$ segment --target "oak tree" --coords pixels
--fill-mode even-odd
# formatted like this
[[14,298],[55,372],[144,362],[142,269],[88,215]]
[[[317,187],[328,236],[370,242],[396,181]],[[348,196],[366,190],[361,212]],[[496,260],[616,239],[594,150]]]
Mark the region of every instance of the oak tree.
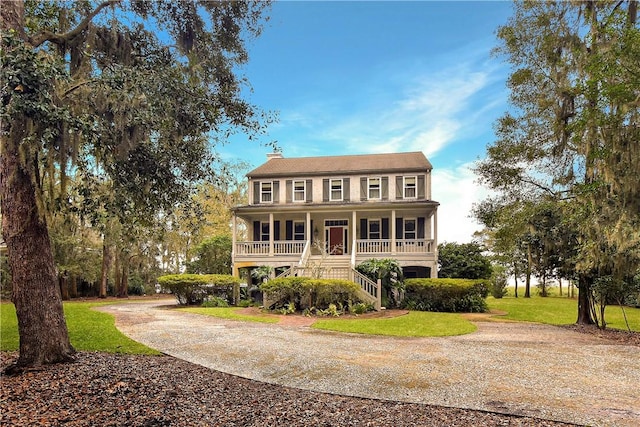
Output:
[[515,1],[513,18],[498,30],[500,44],[496,52],[503,55],[514,69],[508,81],[512,108],[496,124],[497,140],[488,147],[486,159],[478,162],[476,169],[482,182],[499,192],[506,203],[547,197],[566,204],[567,216],[577,231],[578,254],[575,268],[579,286],[578,323],[595,323],[591,310],[593,284],[597,277],[606,275],[622,280],[637,271],[640,264],[640,188],[637,184],[637,172],[640,168],[640,151],[637,142],[640,138],[640,29],[637,23],[637,0],[614,1],[552,2]]
[[[3,236],[7,244],[20,337],[19,368],[71,360],[75,351],[69,342],[53,260],[43,200],[42,170],[58,169],[59,197],[52,206],[67,204],[85,218],[97,224],[103,216],[113,216],[123,223],[148,224],[158,211],[170,211],[177,202],[191,196],[197,183],[212,176],[213,145],[240,130],[255,139],[270,119],[241,97],[245,81],[238,68],[247,60],[246,39],[260,34],[266,2],[229,2],[182,0],[173,1],[117,0],[68,2],[20,0],[2,3],[0,21],[2,28],[0,183]],[[77,198],[69,199],[69,185],[76,185]]]

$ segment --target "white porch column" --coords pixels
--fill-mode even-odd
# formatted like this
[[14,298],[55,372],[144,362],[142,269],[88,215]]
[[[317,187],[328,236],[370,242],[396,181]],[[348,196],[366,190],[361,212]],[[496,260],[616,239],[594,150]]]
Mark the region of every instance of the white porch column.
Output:
[[310,247],[313,243],[313,231],[311,228],[311,216],[309,211],[307,211],[306,214],[306,226],[305,226],[307,241]]
[[[357,213],[354,209],[354,211],[352,211],[352,234],[350,237],[351,243],[353,247],[351,248],[352,254],[356,254],[357,248],[357,242],[356,244],[357,236],[357,223],[356,225],[357,217]],[[348,241],[347,244],[349,243]]]
[[273,213],[269,213],[269,255],[270,257],[274,256],[274,220]]
[[431,270],[431,278],[438,278],[438,251],[437,247],[438,243],[437,236],[437,207],[433,215],[433,232],[432,230],[433,236],[433,250],[435,255],[435,259],[434,264]]
[[394,208],[391,213],[391,254],[394,255],[396,254],[396,212]]
[[437,246],[438,242],[437,235],[437,207],[433,215],[433,229],[432,231],[433,237],[434,251],[437,252]]

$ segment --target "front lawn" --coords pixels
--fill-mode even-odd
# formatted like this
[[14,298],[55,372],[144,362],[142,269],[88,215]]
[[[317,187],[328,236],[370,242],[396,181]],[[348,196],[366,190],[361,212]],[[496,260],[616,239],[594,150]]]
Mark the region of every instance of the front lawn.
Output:
[[475,325],[462,317],[459,313],[443,313],[412,311],[407,314],[398,317],[378,318],[340,318],[321,320],[316,321],[311,328],[343,332],[378,335],[410,337],[428,337],[461,335],[473,332],[477,329]]
[[221,318],[233,320],[258,322],[263,323],[276,323],[280,320],[278,317],[270,314],[248,315],[239,313],[243,308],[233,307],[188,307],[178,309],[179,311],[183,311],[198,314]]
[[[92,307],[110,304],[109,302],[64,302],[64,308],[71,344],[77,351],[99,351],[117,353],[159,355],[159,352],[130,339],[120,332],[115,326],[114,317],[109,314],[92,310]],[[19,349],[19,339],[16,312],[13,303],[0,303],[0,351],[14,351]]]
[[[529,298],[504,297],[500,299],[496,299],[490,296],[486,299],[490,310],[497,310],[507,312],[506,316],[499,316],[504,319],[559,325],[575,324],[577,317],[577,300],[564,297],[545,297],[533,296]],[[622,310],[619,306],[610,305],[606,307],[605,316],[607,328],[627,330]],[[625,306],[624,310],[627,316],[631,330],[640,331],[640,309]]]

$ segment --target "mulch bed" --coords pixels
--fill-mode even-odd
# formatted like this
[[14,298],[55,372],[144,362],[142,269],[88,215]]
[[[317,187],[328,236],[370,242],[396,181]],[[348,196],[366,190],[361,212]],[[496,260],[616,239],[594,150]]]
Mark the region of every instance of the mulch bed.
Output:
[[[15,376],[2,375],[0,383],[0,426],[15,426],[32,425],[49,426],[266,426],[445,426],[565,426],[570,424],[488,412],[348,397],[307,391],[262,383],[218,372],[168,356],[149,356],[80,352],[75,363],[54,365],[38,370],[27,371]],[[17,359],[17,353],[0,352],[0,367],[4,369]]]

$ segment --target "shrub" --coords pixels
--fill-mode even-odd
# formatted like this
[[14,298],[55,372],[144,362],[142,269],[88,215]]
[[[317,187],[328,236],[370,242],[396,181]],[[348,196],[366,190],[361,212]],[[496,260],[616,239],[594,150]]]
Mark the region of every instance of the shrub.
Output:
[[348,307],[349,311],[349,313],[358,315],[359,314],[363,314],[370,311],[374,310],[374,308],[372,304],[363,302],[359,302],[354,304],[353,304]]
[[163,288],[167,289],[176,296],[177,300],[180,305],[200,305],[210,296],[226,297],[227,300],[233,300],[233,288],[239,285],[239,279],[229,275],[219,275],[213,274],[209,275],[187,274],[182,274],[178,275],[168,275],[159,277],[158,282]]
[[406,288],[405,298],[403,302],[403,307],[411,310],[445,312],[487,312],[487,305],[485,299],[488,294],[490,280],[482,279],[473,280],[469,279],[409,279],[405,282]]
[[502,275],[496,275],[492,280],[490,286],[490,292],[493,297],[499,299],[503,297],[507,294],[507,288],[506,290],[508,284],[506,276]]
[[142,279],[139,275],[130,275],[128,282],[128,295],[144,295],[145,293],[144,281]]
[[214,296],[206,299],[201,305],[203,307],[229,307],[229,305],[228,301],[224,298],[218,297],[219,296]]
[[306,277],[287,277],[270,280],[262,284],[261,288],[268,300],[272,302],[269,309],[280,309],[290,304],[294,304],[298,309],[303,311],[307,309],[326,310],[333,304],[337,307],[343,307],[360,302],[360,287],[355,283],[347,280],[333,279],[314,279]]

